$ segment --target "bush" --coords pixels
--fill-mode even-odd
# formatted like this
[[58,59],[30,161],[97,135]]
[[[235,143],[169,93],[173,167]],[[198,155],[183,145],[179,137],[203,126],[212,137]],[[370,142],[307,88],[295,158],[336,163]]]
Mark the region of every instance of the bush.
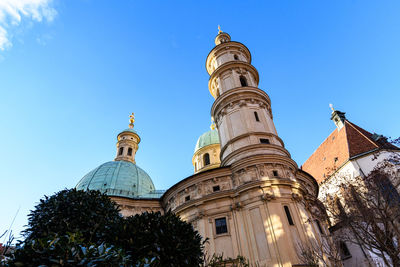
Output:
[[153,266],[198,266],[202,263],[203,257],[203,247],[201,244],[201,236],[193,229],[192,225],[181,220],[178,216],[169,212],[162,216],[160,212],[154,213],[149,213],[145,212],[125,219],[118,235],[120,239],[118,243],[131,257],[134,262],[142,258],[154,258]]
[[119,215],[119,211],[115,203],[106,195],[96,191],[78,191],[74,189],[60,191],[52,196],[43,198],[28,217],[28,227],[24,232],[25,240],[19,242],[10,260],[5,266],[39,266],[43,267],[70,266],[133,266],[137,267],[156,266],[199,266],[203,258],[203,247],[200,236],[189,223],[183,222],[179,217],[172,213],[163,215],[159,212],[155,213],[145,213],[124,219]]
[[108,196],[97,191],[82,191],[73,189],[63,190],[50,197],[45,196],[35,208],[28,216],[28,228],[23,232],[26,242],[44,238],[52,239],[54,235],[63,236],[69,233],[79,233],[80,239],[85,243],[89,243],[100,244],[106,241],[110,243],[114,241],[114,227],[119,224],[121,218],[117,205]]

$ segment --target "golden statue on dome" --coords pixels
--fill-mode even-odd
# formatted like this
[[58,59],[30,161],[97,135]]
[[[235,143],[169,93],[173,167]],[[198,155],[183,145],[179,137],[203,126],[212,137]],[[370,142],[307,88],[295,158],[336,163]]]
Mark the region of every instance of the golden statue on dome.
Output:
[[215,121],[214,123],[214,119],[215,118],[211,117],[211,125],[210,126],[211,130],[215,130],[216,128]]
[[220,25],[218,25],[218,34],[221,34],[222,32]]
[[134,125],[135,117],[133,111],[132,114],[128,117],[130,117],[130,121],[129,128],[133,129]]

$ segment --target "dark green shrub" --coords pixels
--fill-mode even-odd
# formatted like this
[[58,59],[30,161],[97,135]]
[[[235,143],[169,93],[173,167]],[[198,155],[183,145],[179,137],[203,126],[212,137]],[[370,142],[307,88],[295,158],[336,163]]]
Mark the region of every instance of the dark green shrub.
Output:
[[125,250],[127,254],[131,256],[133,263],[139,259],[144,258],[155,258],[151,266],[199,266],[203,260],[203,246],[201,242],[201,236],[193,229],[192,225],[181,220],[178,216],[169,212],[162,216],[160,212],[154,213],[144,213],[126,218],[122,226],[118,235],[120,239],[117,243]]
[[44,238],[51,239],[54,235],[63,236],[69,233],[78,233],[82,241],[86,243],[94,243],[99,245],[104,242],[111,243],[114,239],[114,226],[120,223],[121,217],[119,214],[119,210],[116,205],[108,196],[97,191],[82,191],[74,189],[68,190],[63,190],[49,197],[45,196],[35,208],[28,216],[28,228],[23,232],[26,242]]

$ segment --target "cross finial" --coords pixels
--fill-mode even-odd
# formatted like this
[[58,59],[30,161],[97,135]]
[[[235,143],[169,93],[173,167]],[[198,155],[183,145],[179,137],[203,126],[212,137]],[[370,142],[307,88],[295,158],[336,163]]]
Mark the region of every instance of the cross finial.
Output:
[[222,33],[222,31],[220,25],[218,25],[218,34]]
[[134,114],[132,111],[132,114],[128,117],[130,117],[130,121],[129,128],[133,129],[134,125],[135,117],[134,118]]
[[331,107],[332,112],[334,112],[336,110],[334,109],[332,104],[329,104],[330,109]]

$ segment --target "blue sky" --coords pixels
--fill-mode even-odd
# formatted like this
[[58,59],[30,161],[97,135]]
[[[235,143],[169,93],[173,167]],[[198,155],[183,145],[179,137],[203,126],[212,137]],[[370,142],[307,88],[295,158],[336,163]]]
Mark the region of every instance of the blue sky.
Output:
[[260,73],[260,87],[271,97],[275,126],[299,167],[335,127],[330,120],[329,102],[346,114],[348,119],[369,131],[393,137],[399,136],[400,128],[398,113],[400,87],[400,1],[151,1],[53,0],[0,0],[0,204],[0,233],[8,228],[14,215],[20,207],[13,229],[17,236],[27,221],[26,216],[43,195],[50,195],[57,191],[75,186],[82,176],[99,165],[115,157],[116,135],[128,126],[130,112],[136,112],[135,128],[143,139],[136,157],[137,164],[149,173],[157,189],[166,189],[194,172],[191,162],[193,150],[198,136],[209,129],[211,107],[213,99],[208,90],[208,75],[205,69],[205,58],[213,47],[218,24],[236,41],[244,43],[251,51],[254,65]]

